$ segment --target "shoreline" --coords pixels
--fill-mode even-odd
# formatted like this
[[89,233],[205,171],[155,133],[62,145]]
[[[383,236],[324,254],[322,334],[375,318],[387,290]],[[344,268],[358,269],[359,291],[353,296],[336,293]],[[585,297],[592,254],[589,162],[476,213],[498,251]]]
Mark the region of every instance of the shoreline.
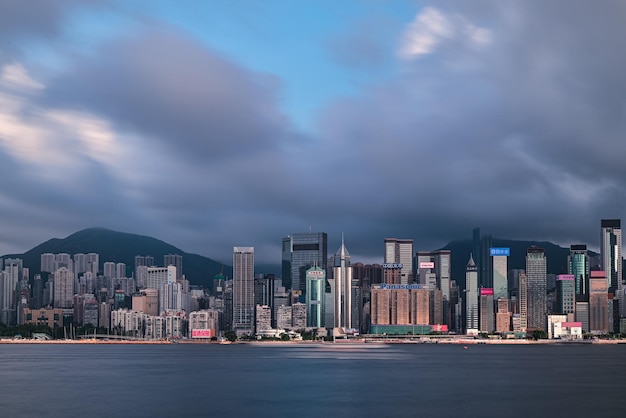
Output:
[[479,340],[458,338],[459,339],[445,339],[403,340],[399,339],[381,340],[338,340],[334,342],[328,341],[262,341],[254,340],[250,341],[224,342],[205,340],[179,340],[175,341],[165,340],[103,340],[89,339],[67,340],[43,340],[21,339],[0,339],[0,344],[76,344],[83,345],[87,344],[140,345],[167,345],[171,344],[208,345],[237,345],[241,344],[258,345],[279,345],[283,346],[292,345],[321,345],[340,346],[344,345],[355,346],[372,346],[405,344],[424,344],[461,345],[465,346],[472,345],[607,345],[626,344],[626,339],[618,340],[541,340],[507,339]]

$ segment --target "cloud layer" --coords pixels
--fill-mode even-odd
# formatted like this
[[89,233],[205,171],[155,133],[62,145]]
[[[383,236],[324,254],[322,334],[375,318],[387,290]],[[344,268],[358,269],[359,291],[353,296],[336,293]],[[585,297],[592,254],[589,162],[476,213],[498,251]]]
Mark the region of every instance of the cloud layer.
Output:
[[[622,21],[626,7],[619,2],[550,4],[535,2],[485,2],[474,5],[422,9],[397,28],[397,44],[387,45],[389,54],[397,53],[396,72],[386,80],[363,87],[357,96],[336,98],[316,115],[315,134],[303,134],[294,126],[282,99],[286,86],[278,76],[250,69],[165,22],[143,20],[136,30],[95,46],[91,54],[66,56],[67,66],[53,74],[40,78],[16,57],[0,69],[0,126],[1,214],[9,220],[1,246],[5,253],[24,250],[51,236],[63,236],[85,227],[100,226],[156,236],[187,250],[228,261],[232,245],[255,245],[260,262],[279,263],[280,237],[310,229],[327,231],[336,246],[343,231],[350,253],[367,261],[382,257],[383,237],[415,238],[417,249],[434,249],[455,238],[468,237],[476,225],[498,237],[553,240],[564,244],[584,242],[596,247],[600,219],[625,215],[625,84],[626,58],[620,53],[626,34]],[[351,32],[329,42],[335,54],[352,48],[354,52],[342,62],[352,68],[372,65],[361,51],[375,51],[382,58],[382,44],[370,35]],[[3,38],[19,37],[16,31],[4,30]],[[54,34],[57,26],[50,22],[46,34]]]

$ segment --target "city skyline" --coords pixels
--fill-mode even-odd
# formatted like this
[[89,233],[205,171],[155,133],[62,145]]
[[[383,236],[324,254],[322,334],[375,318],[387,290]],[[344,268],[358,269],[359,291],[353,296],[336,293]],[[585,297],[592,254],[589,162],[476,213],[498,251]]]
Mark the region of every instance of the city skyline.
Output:
[[546,240],[562,245],[588,243],[597,251],[597,218],[624,218],[624,146],[621,136],[626,123],[621,113],[626,63],[619,52],[626,36],[622,18],[625,6],[618,2],[510,2],[348,1],[188,2],[183,6],[165,1],[100,0],[92,2],[50,0],[0,3],[0,158],[3,168],[0,211],[5,218],[0,253],[24,252],[31,244],[94,225],[153,236],[222,261],[230,259],[229,248],[243,243],[255,247],[258,261],[277,255],[285,232],[325,231],[332,237],[331,248],[338,247],[341,232],[351,239],[350,253],[361,261],[379,254],[381,237],[411,237],[424,251],[438,248],[478,226],[493,236]]

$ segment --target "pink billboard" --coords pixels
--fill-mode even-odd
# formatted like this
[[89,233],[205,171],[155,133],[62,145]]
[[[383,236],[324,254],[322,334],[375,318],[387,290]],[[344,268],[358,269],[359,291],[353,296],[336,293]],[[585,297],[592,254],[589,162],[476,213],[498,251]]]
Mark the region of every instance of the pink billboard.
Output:
[[605,271],[591,271],[591,276],[589,277],[596,278],[606,278],[606,274]]
[[193,329],[192,332],[192,338],[211,338],[216,336],[215,329]]
[[556,280],[575,280],[575,275],[571,274],[562,274],[558,275]]
[[494,295],[494,291],[493,288],[481,288],[480,291],[480,295],[483,296]]

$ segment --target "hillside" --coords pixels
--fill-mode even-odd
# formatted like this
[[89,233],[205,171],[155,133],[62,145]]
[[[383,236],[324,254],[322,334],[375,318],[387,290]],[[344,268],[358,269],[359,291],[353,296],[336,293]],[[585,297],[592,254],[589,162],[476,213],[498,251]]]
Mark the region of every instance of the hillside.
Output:
[[127,267],[127,276],[131,274],[134,268],[134,256],[139,255],[149,255],[153,257],[156,265],[162,265],[164,255],[172,253],[183,255],[183,272],[191,284],[212,288],[212,278],[223,270],[227,276],[232,275],[232,267],[223,265],[215,260],[195,254],[189,254],[170,244],[151,237],[134,234],[119,232],[103,228],[89,228],[77,232],[63,239],[53,238],[35,247],[23,254],[12,254],[3,257],[17,257],[23,259],[25,267],[30,267],[31,275],[40,272],[40,255],[44,253],[67,253],[71,255],[78,253],[98,253],[100,257],[100,270],[103,263],[108,261],[125,263]]

